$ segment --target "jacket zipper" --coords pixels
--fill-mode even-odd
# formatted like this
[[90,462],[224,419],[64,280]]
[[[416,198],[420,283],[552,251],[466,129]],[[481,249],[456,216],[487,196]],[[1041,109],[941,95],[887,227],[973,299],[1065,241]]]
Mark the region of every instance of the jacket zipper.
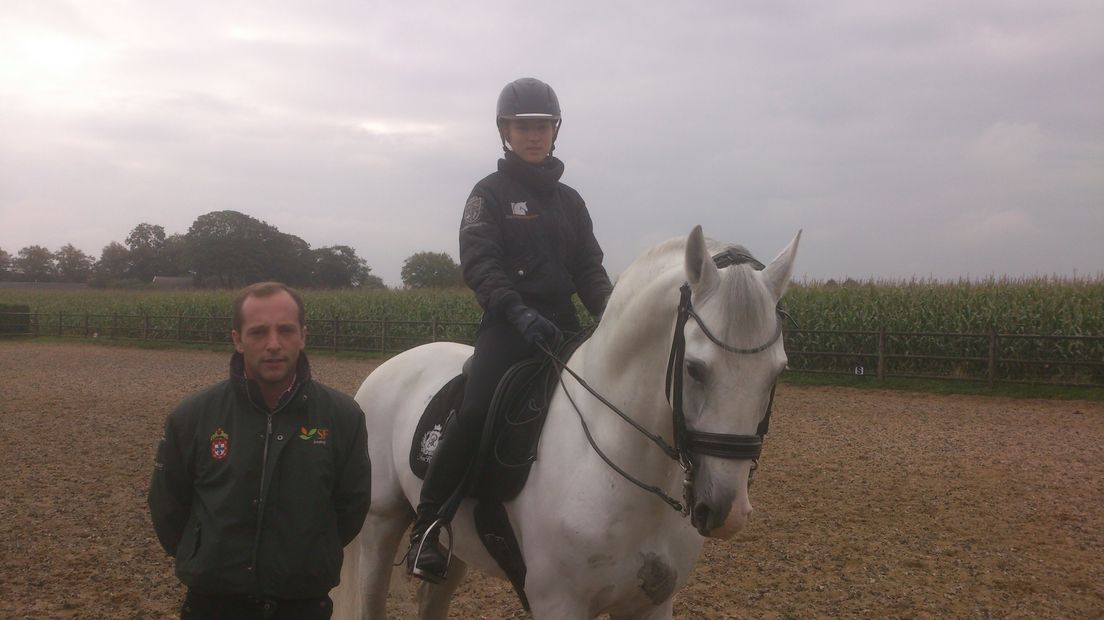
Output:
[[270,442],[273,429],[272,423],[274,412],[266,412],[266,430],[264,438],[264,446],[262,456],[262,467],[256,507],[257,514],[256,521],[256,528],[254,544],[252,550],[249,570],[256,575],[255,567],[257,560],[257,556],[262,529],[264,491],[264,487],[267,470],[267,464]]

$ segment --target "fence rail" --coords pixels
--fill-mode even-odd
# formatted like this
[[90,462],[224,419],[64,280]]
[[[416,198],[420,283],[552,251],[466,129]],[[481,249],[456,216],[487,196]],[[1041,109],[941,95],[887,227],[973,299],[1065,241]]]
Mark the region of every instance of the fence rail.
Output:
[[[920,378],[995,383],[1027,383],[1073,386],[1104,387],[1104,336],[977,333],[909,332],[879,330],[814,330],[795,329],[785,331],[785,343],[791,371],[824,374],[870,375],[880,378]],[[69,313],[0,312],[0,336],[39,336],[213,344],[230,343],[231,318],[227,316],[154,315]],[[395,353],[426,343],[441,341],[473,343],[478,323],[439,320],[419,321],[381,319],[354,320],[332,317],[308,321],[309,346],[335,352],[343,351]]]

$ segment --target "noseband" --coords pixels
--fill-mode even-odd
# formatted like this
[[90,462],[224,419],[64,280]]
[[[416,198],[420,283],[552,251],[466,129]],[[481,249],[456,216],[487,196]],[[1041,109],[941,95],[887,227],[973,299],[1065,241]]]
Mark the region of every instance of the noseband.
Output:
[[[768,431],[776,384],[772,386],[767,407],[754,435],[727,434],[692,430],[687,425],[683,403],[686,346],[685,331],[686,324],[692,318],[709,340],[726,352],[737,354],[754,354],[765,350],[777,342],[782,333],[783,317],[788,316],[782,309],[776,308],[778,314],[777,327],[772,337],[762,345],[750,348],[741,348],[728,345],[714,335],[693,308],[689,283],[684,283],[680,289],[680,299],[675,329],[666,375],[666,396],[672,407],[674,450],[684,471],[684,501],[682,507],[683,515],[692,512],[695,456],[704,455],[736,460],[752,460],[752,471],[757,467],[763,444],[763,438]],[[760,271],[766,267],[751,255],[729,248],[711,258],[719,269],[734,265],[749,264]]]

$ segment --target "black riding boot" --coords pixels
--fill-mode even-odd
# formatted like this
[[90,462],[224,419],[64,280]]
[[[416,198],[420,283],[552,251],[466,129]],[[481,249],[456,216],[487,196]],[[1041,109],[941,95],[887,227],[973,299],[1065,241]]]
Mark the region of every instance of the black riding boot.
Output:
[[416,518],[412,530],[410,547],[407,558],[407,569],[409,573],[432,583],[439,583],[446,578],[449,556],[439,545],[440,529],[448,527],[462,498],[450,499],[459,488],[478,447],[480,428],[468,429],[463,424],[451,423],[445,426],[445,431],[434,454],[422,486]]
[[442,551],[439,545],[439,535],[441,527],[447,527],[447,523],[437,521],[419,530],[418,527],[413,531],[407,557],[407,569],[408,573],[431,583],[440,583],[445,580],[451,553],[447,555]]

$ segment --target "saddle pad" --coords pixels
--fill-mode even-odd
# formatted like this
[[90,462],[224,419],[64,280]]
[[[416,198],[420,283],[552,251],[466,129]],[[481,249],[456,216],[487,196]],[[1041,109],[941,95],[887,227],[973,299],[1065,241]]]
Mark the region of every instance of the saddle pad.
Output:
[[435,453],[442,430],[447,421],[459,408],[462,403],[467,377],[461,374],[456,376],[443,386],[431,400],[422,416],[416,429],[410,451],[409,461],[412,472],[420,479],[424,479],[433,455]]
[[[557,375],[547,376],[549,363],[531,359],[520,362],[509,369],[501,380],[491,404],[493,424],[485,424],[475,461],[478,466],[468,473],[474,480],[465,478],[464,484],[468,490],[467,496],[508,500],[520,493],[536,455],[537,445],[547,411],[547,396],[541,386]],[[443,431],[449,419],[462,405],[467,376],[458,375],[445,384],[430,401],[422,415],[411,442],[409,461],[412,473],[424,480]]]

